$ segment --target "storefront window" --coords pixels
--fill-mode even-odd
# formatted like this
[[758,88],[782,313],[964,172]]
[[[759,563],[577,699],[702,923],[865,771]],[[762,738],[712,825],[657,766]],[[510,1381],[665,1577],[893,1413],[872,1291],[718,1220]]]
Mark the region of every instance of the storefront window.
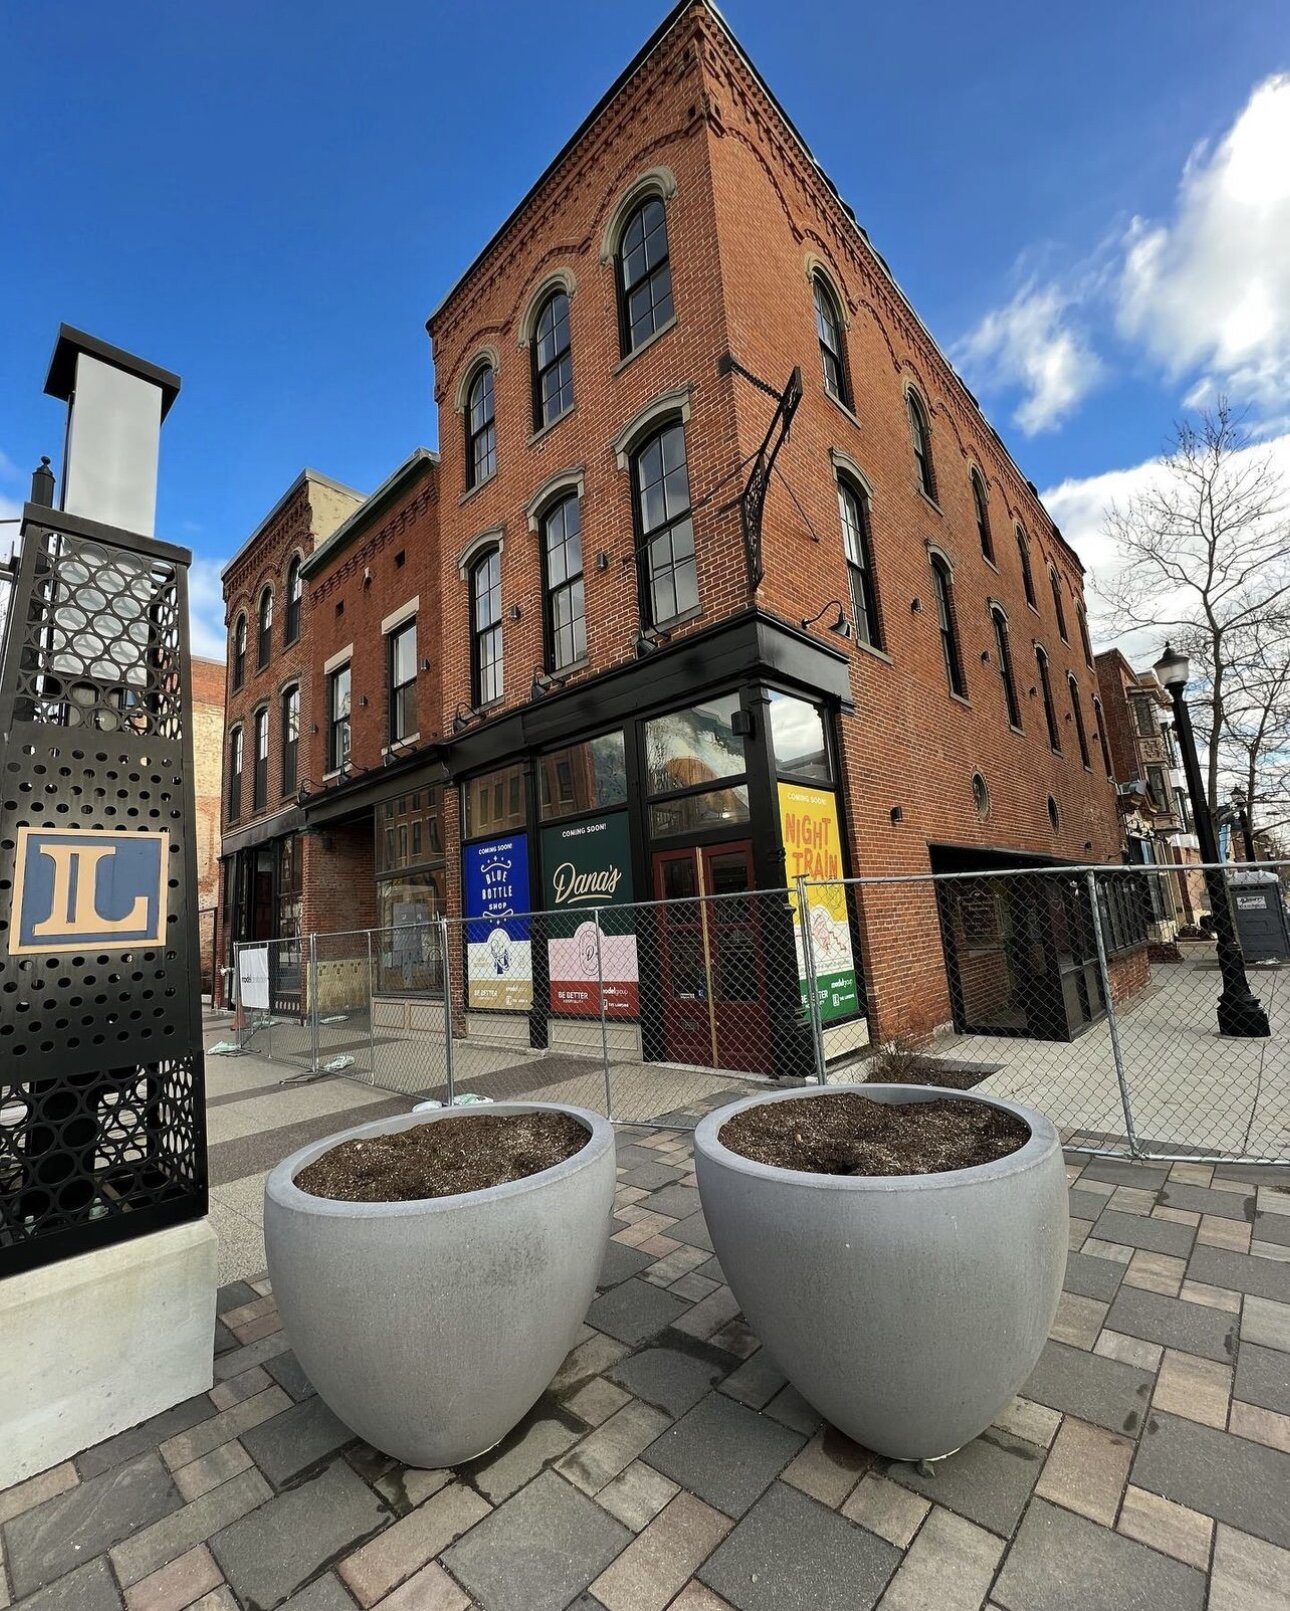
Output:
[[433,787],[415,791],[386,802],[377,808],[376,868],[378,876],[391,871],[443,860],[444,852],[442,817],[443,790]]
[[378,990],[404,992],[439,991],[443,983],[441,935],[435,920],[446,908],[445,875],[442,868],[384,878],[378,884],[378,920],[381,931],[377,937]]
[[465,814],[465,834],[467,838],[525,827],[527,816],[526,776],[522,765],[516,764],[472,779],[463,786]]
[[625,747],[622,731],[617,731],[540,756],[538,762],[541,818],[545,821],[622,804],[627,799]]
[[687,834],[749,821],[749,802],[747,785],[740,784],[726,788],[691,794],[650,807],[650,831],[653,838]]
[[648,792],[653,796],[667,794],[744,773],[746,766],[742,739],[733,730],[733,719],[739,708],[739,695],[732,693],[684,710],[673,712],[645,724]]
[[778,776],[825,782],[831,781],[823,714],[817,706],[779,692],[770,692],[769,708],[772,746]]

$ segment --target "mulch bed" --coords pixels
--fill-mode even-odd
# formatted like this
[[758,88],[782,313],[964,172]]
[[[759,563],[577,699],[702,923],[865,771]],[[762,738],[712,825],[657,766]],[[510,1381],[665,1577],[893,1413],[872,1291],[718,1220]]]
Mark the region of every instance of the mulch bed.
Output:
[[849,1176],[878,1176],[937,1173],[991,1162],[1018,1150],[1031,1137],[1029,1127],[1016,1116],[984,1103],[949,1099],[888,1105],[854,1093],[837,1094],[759,1105],[744,1110],[722,1125],[718,1138],[727,1148],[757,1162],[805,1172]]
[[525,1178],[561,1163],[581,1150],[591,1138],[586,1128],[569,1114],[542,1111],[518,1114],[470,1113],[422,1123],[401,1131],[342,1142],[302,1169],[293,1182],[302,1190],[318,1197],[357,1202],[392,1202],[428,1199],[477,1191]]

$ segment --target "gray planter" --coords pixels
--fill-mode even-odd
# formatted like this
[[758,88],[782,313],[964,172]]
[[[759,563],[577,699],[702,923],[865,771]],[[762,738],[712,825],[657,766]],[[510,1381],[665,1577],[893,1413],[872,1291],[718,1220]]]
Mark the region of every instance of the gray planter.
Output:
[[[1068,1200],[1060,1141],[1051,1122],[1036,1111],[1004,1100],[919,1086],[852,1085],[753,1097],[708,1114],[696,1130],[696,1168],[703,1209],[720,1265],[754,1332],[796,1388],[827,1420],[860,1444],[892,1459],[917,1460],[949,1454],[985,1429],[1028,1377],[1045,1343],[1061,1292],[1068,1242]],[[742,1109],[765,1102],[806,1101],[849,1090],[878,1102],[909,1103],[943,1099],[986,1102],[1020,1116],[1031,1127],[1031,1139],[1016,1153],[986,1165],[936,1174],[887,1177],[826,1176],[766,1166],[729,1151],[717,1138],[722,1125]]]
[[340,1141],[463,1116],[463,1109],[411,1114],[366,1124],[307,1146],[274,1168],[265,1185],[265,1234],[269,1273],[288,1337],[308,1377],[334,1413],[375,1447],[414,1467],[446,1467],[480,1454],[508,1434],[540,1396],[570,1350],[594,1293],[609,1233],[616,1169],[613,1129],[605,1119],[577,1107],[517,1101],[481,1109],[489,1115],[552,1109],[572,1114],[590,1133],[589,1143],[571,1159],[529,1178],[478,1192],[412,1202],[358,1203],[317,1198],[292,1184],[300,1170]]

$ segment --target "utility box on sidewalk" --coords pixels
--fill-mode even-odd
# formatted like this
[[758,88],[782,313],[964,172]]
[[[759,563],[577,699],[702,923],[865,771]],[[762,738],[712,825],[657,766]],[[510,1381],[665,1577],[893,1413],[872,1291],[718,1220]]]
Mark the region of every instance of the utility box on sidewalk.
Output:
[[1290,960],[1290,927],[1287,923],[1284,898],[1279,878],[1273,871],[1232,872],[1228,878],[1238,940],[1246,963]]

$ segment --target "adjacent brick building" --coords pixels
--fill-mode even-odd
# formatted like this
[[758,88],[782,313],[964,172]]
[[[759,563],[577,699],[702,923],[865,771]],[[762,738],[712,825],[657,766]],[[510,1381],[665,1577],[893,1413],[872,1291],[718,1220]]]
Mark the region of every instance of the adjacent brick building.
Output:
[[[1083,568],[724,21],[703,0],[687,0],[670,14],[429,319],[439,409],[440,458],[420,452],[304,563],[301,659],[273,659],[265,686],[299,677],[303,786],[282,819],[303,846],[301,919],[393,923],[444,910],[488,911],[487,880],[507,875],[515,909],[557,910],[578,879],[611,879],[617,901],[781,887],[797,874],[988,872],[1120,858],[1116,788],[1102,754],[1098,687],[1083,611]],[[636,979],[610,981],[613,1014],[635,1024],[648,1057],[783,1069],[794,1066],[797,1038],[791,935],[766,918],[705,937],[704,978],[691,980],[686,939],[660,930],[641,945]],[[983,935],[983,905],[966,914],[924,881],[870,889],[812,915],[838,964],[821,1006],[833,1045],[922,1033],[962,1016],[951,986],[963,960],[963,927],[1015,968],[1007,927],[1021,918],[991,891],[992,938]],[[482,985],[464,1003],[493,1026],[549,1003],[556,1021],[528,1026],[555,1043],[595,996],[557,974],[555,942],[533,947],[526,977]],[[284,559],[272,516],[228,568],[229,625]],[[778,447],[759,518],[743,494],[767,441]],[[763,960],[788,945],[790,997],[768,998]],[[1049,938],[1062,912],[1031,899],[1023,919]],[[415,735],[395,743],[397,707],[416,700]],[[746,961],[737,989],[722,978],[722,946]],[[801,381],[790,430],[781,443],[776,411]],[[406,644],[395,644],[415,618],[413,693],[408,693]]]

